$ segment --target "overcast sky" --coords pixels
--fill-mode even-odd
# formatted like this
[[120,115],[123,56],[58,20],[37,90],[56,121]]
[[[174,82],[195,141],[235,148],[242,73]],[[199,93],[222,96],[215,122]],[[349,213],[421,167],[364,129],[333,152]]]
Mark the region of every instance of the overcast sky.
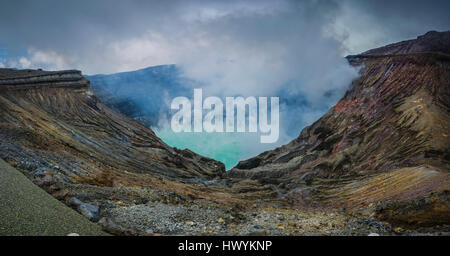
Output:
[[[285,68],[284,64],[297,65],[296,61],[289,58],[299,58],[303,55],[320,53],[325,48],[332,48],[323,53],[342,55],[357,53],[392,42],[412,38],[431,30],[450,30],[450,0],[418,1],[379,1],[346,0],[342,1],[201,1],[133,1],[105,0],[99,1],[17,0],[0,2],[0,56],[3,66],[32,67],[41,67],[53,69],[78,68],[88,74],[124,71],[155,65],[172,63],[194,65],[200,60],[207,66],[232,66],[260,64],[277,72]],[[189,70],[193,75],[204,76],[202,65]],[[228,72],[239,72],[233,69]]]
[[450,29],[450,0],[409,0],[405,1],[387,0],[368,1],[356,0],[323,1],[317,0],[296,1],[286,0],[234,0],[220,1],[182,0],[178,1],[118,0],[38,0],[17,0],[0,2],[0,67],[59,69],[80,69],[85,74],[112,73],[134,70],[150,66],[166,64],[176,64],[182,69],[185,76],[203,83],[205,94],[232,95],[273,95],[281,90],[294,94],[301,93],[313,103],[323,103],[323,95],[333,91],[344,91],[357,72],[349,67],[342,57],[348,54],[355,54],[390,43],[414,38],[431,30],[445,31]]
[[112,73],[134,70],[150,66],[166,64],[176,64],[182,69],[185,76],[204,83],[205,94],[232,95],[273,95],[281,90],[290,93],[301,93],[314,103],[322,103],[324,94],[334,90],[343,91],[357,72],[348,66],[342,57],[348,54],[354,54],[397,41],[414,38],[430,30],[446,31],[450,29],[450,0],[421,1],[415,0],[402,1],[388,0],[367,1],[357,0],[323,1],[257,0],[200,1],[88,0],[68,1],[52,0],[17,0],[0,2],[0,67],[59,69],[80,69],[85,74]]

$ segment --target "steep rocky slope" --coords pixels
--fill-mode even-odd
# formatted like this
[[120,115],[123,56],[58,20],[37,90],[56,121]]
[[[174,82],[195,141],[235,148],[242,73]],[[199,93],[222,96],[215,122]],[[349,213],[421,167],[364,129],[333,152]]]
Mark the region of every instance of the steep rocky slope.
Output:
[[3,69],[0,72],[0,107],[3,113],[0,117],[2,158],[17,163],[18,167],[32,171],[41,168],[49,168],[65,179],[85,179],[94,182],[114,182],[114,175],[118,172],[146,173],[161,177],[183,179],[196,177],[213,178],[224,173],[223,164],[200,156],[188,151],[178,151],[168,146],[158,138],[151,130],[139,123],[114,112],[103,106],[93,94],[89,86],[89,81],[83,77],[79,71],[46,72],[42,71],[18,71]]
[[[223,164],[214,160],[198,155],[188,150],[179,150],[168,146],[163,142],[148,128],[142,124],[107,108],[93,94],[88,81],[76,70],[49,72],[38,70],[22,70],[0,69],[0,157],[23,173],[37,185],[95,221],[101,218],[104,210],[120,204],[141,203],[153,200],[175,200],[179,197],[200,198],[214,198],[215,192],[210,189],[206,191],[202,190],[206,183],[214,185],[225,172]],[[86,207],[93,212],[83,211]]]
[[[450,183],[450,56],[445,54],[450,52],[450,32],[430,32],[414,40],[406,41],[369,51],[362,54],[348,57],[349,62],[353,65],[361,67],[360,75],[343,98],[320,119],[302,131],[298,138],[286,145],[241,162],[229,172],[229,177],[237,179],[252,179],[264,184],[271,184],[296,206],[320,205],[330,207],[366,207],[372,204],[380,204],[378,211],[381,217],[416,223],[450,223],[449,189]],[[401,204],[422,202],[425,209],[419,215],[412,206],[409,212],[394,216],[388,212]],[[385,209],[380,205],[385,202],[396,202],[397,206],[390,205]],[[425,202],[430,196],[435,203]],[[417,217],[408,219],[406,215]]]

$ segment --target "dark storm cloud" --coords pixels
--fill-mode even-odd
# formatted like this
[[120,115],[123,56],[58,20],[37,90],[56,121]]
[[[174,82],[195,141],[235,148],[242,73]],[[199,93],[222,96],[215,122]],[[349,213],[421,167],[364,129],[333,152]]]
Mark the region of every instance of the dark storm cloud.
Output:
[[161,5],[156,2],[144,1],[121,1],[117,0],[97,1],[78,0],[74,1],[45,0],[41,1],[29,0],[19,0],[17,1],[2,1],[0,11],[0,20],[1,42],[8,43],[10,47],[19,46],[26,47],[31,46],[42,48],[61,48],[68,51],[76,51],[79,47],[90,43],[100,37],[109,40],[119,37],[131,36],[136,33],[144,31],[149,24],[156,26],[164,22],[166,14],[170,15],[176,2],[172,1],[171,4]]
[[341,2],[342,11],[337,20],[335,28],[340,34],[343,42],[347,48],[349,53],[358,53],[376,47],[382,46],[386,44],[414,38],[431,30],[444,31],[450,30],[450,1],[446,0],[382,0],[372,1],[350,0],[345,0]]
[[[29,0],[2,1],[0,5],[0,44],[7,46],[9,55],[15,56],[30,48],[42,51],[52,51],[60,56],[61,60],[73,65],[79,63],[81,58],[73,57],[83,55],[89,56],[102,51],[107,43],[122,41],[127,38],[138,38],[145,34],[153,33],[152,41],[157,41],[155,37],[162,36],[168,40],[177,40],[175,35],[179,34],[197,36],[207,29],[214,29],[218,34],[229,32],[239,35],[239,40],[252,40],[265,39],[270,32],[281,40],[286,39],[286,33],[297,33],[307,36],[309,30],[321,31],[322,27],[328,24],[328,29],[342,45],[337,46],[348,50],[342,54],[368,50],[364,47],[374,47],[386,43],[414,37],[429,30],[450,30],[450,1],[442,0],[427,1],[421,0],[400,1],[394,0],[363,1],[359,0],[329,1],[153,1],[136,0],[130,1],[111,0],[89,1],[85,0],[73,1],[45,0],[41,1]],[[81,64],[89,71],[118,71]],[[156,61],[174,58],[156,56]],[[299,24],[297,31],[283,26],[295,26]],[[302,26],[302,22],[311,22],[310,26]],[[282,15],[284,10],[292,10],[286,15]],[[261,24],[260,19],[271,20]],[[258,23],[264,26],[257,29]],[[295,14],[302,16],[295,19]]]
[[450,1],[446,0],[434,0],[430,1],[418,0],[410,0],[406,1],[396,0],[359,1],[358,1],[353,0],[351,3],[353,5],[363,13],[370,15],[378,19],[379,22],[386,26],[387,30],[395,30],[399,33],[417,33],[417,29],[426,30],[436,29],[437,30],[445,30],[449,29],[450,23],[450,18],[449,14],[450,6]]

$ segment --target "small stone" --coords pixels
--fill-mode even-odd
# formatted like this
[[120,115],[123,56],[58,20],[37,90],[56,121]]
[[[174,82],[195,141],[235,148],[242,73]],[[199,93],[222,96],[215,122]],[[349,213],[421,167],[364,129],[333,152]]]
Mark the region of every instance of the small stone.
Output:
[[278,229],[284,230],[285,228],[283,225],[279,224],[277,226]]
[[57,199],[62,199],[66,197],[69,193],[70,192],[66,189],[62,189],[60,190],[55,191],[57,192],[52,193],[52,196]]
[[78,211],[79,212],[84,216],[90,220],[94,222],[97,222],[99,219],[99,207],[91,204],[85,203],[74,197],[71,197],[70,199],[70,203],[75,206]]
[[193,224],[194,226],[194,222],[190,221],[188,221],[185,223],[192,226]]
[[367,235],[369,236],[381,236],[377,233],[371,233],[369,234]]
[[41,178],[46,176],[46,168],[40,167],[42,168],[39,168],[35,169],[32,173],[34,177],[41,177]]
[[399,233],[403,231],[404,230],[400,227],[395,227],[393,230],[394,232]]
[[120,206],[129,206],[127,204],[121,201],[117,201],[116,204]]
[[17,167],[17,163],[12,161],[8,161],[8,164],[12,166],[13,167]]
[[254,229],[262,230],[264,228],[262,226],[258,225],[254,225],[253,228]]
[[221,223],[225,223],[225,220],[223,218],[219,218],[218,222]]
[[79,234],[75,233],[71,233],[67,234],[67,236],[81,236]]

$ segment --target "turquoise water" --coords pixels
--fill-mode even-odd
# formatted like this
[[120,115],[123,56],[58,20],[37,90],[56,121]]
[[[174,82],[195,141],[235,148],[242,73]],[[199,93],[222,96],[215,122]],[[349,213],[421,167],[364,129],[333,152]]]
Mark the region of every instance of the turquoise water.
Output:
[[261,152],[260,144],[258,146],[259,137],[257,134],[241,133],[205,133],[207,132],[197,133],[192,132],[188,133],[175,133],[170,129],[166,129],[160,130],[153,128],[157,136],[161,138],[166,143],[171,146],[181,149],[187,148],[197,153],[217,160],[225,164],[227,170],[231,169],[240,161],[256,155]]

